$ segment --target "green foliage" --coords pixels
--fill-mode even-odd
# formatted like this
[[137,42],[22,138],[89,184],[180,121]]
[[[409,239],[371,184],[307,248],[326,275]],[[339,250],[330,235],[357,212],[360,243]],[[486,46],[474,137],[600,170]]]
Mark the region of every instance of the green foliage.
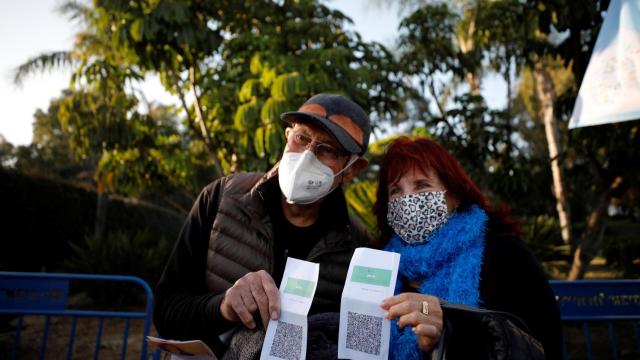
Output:
[[[92,233],[96,214],[96,193],[85,188],[74,186],[65,181],[51,179],[35,175],[26,175],[17,171],[11,171],[0,168],[0,212],[4,214],[3,221],[3,235],[0,240],[3,250],[0,254],[0,271],[62,271],[61,262],[71,257],[73,253],[70,244],[80,245],[84,242],[86,235]],[[109,204],[106,226],[108,232],[134,234],[142,229],[148,229],[153,239],[165,238],[171,240],[176,239],[184,218],[184,213],[178,213],[142,202],[125,201],[117,197],[112,197]],[[161,197],[176,199],[172,193],[165,192]],[[187,207],[192,204],[189,198]]]
[[546,262],[561,259],[563,255],[559,249],[563,242],[560,233],[560,227],[557,217],[544,214],[535,216],[525,217],[523,223],[523,240],[527,246],[533,253],[539,261]]
[[[273,136],[273,127],[267,124],[278,122],[281,111],[295,109],[309,95],[322,91],[339,91],[350,95],[358,102],[375,110],[381,117],[391,117],[400,104],[395,99],[400,88],[399,82],[389,80],[393,59],[380,45],[363,43],[357,34],[344,31],[343,27],[349,20],[342,14],[314,1],[284,3],[274,2],[227,1],[212,2],[199,0],[180,2],[168,0],[148,0],[129,3],[118,1],[95,1],[86,7],[68,6],[67,11],[84,19],[85,30],[81,34],[91,34],[77,47],[78,57],[85,60],[77,73],[91,83],[99,81],[89,69],[95,65],[104,73],[120,71],[124,80],[147,72],[157,73],[166,89],[185,100],[187,92],[198,97],[198,104],[189,106],[183,101],[189,131],[204,141],[215,160],[221,164],[225,173],[237,169],[265,170],[276,161],[283,148],[282,136]],[[257,134],[265,139],[252,139]],[[121,72],[129,68],[131,73]]]
[[345,190],[345,196],[351,213],[361,220],[375,240],[379,237],[379,232],[377,226],[377,221],[372,210],[375,203],[376,195],[377,181],[369,180],[364,180],[349,185]]
[[248,102],[243,104],[239,106],[236,112],[234,119],[234,125],[236,129],[241,130],[245,128],[255,128],[260,120],[260,109],[256,97],[252,96]]
[[[72,67],[71,90],[52,102],[47,112],[37,112],[33,145],[15,148],[0,142],[0,161],[18,169],[51,173],[63,177],[94,178],[99,185],[119,194],[138,195],[158,190],[187,188],[192,192],[213,176],[213,168],[221,168],[216,175],[243,170],[267,170],[279,159],[285,144],[280,113],[297,109],[308,96],[321,92],[337,92],[352,98],[370,113],[376,134],[401,131],[430,136],[449,149],[493,201],[508,203],[528,219],[524,230],[540,257],[547,257],[556,229],[548,216],[554,213],[545,134],[538,115],[540,108],[531,74],[531,66],[545,64],[552,76],[557,100],[554,106],[562,139],[568,150],[559,155],[565,166],[573,217],[582,219],[614,179],[622,178],[624,185],[613,197],[623,197],[640,179],[637,166],[640,146],[638,125],[632,122],[568,131],[566,125],[608,1],[580,2],[562,0],[421,2],[401,23],[397,49],[393,54],[380,44],[364,42],[358,34],[348,30],[351,20],[318,1],[277,2],[185,0],[145,0],[141,1],[95,0],[83,3],[67,2],[60,9],[80,24],[72,51],[45,54],[32,58],[16,71],[16,83],[33,71]],[[350,207],[370,228],[374,228],[365,211],[371,209],[373,189],[379,162],[391,137],[372,143],[368,157],[371,165],[347,191]],[[137,81],[149,74],[158,75],[166,89],[180,98],[182,110],[151,105],[147,114],[139,110],[142,98],[135,88]],[[491,109],[472,89],[488,71],[497,71],[509,84],[506,109]],[[552,25],[559,31],[570,29],[569,37],[557,47],[548,40]],[[511,94],[512,73],[518,76],[518,97]],[[393,126],[407,120],[403,128]]]
[[280,115],[288,110],[287,104],[286,100],[280,99],[276,97],[270,97],[265,103],[261,110],[261,119],[264,124],[278,123]]
[[260,83],[257,79],[248,79],[243,83],[241,88],[238,93],[238,97],[239,101],[244,103],[250,101],[255,98],[258,94]]
[[171,249],[171,243],[163,237],[157,239],[147,228],[130,234],[121,231],[109,233],[104,239],[98,239],[92,236],[87,236],[82,244],[71,244],[74,255],[62,263],[62,268],[70,272],[92,274],[126,274],[140,277],[152,284],[156,284],[161,274]]
[[53,53],[42,54],[31,58],[17,68],[14,75],[14,83],[21,85],[26,77],[31,74],[38,71],[49,71],[65,67],[70,65],[74,62],[69,51],[58,51]]
[[[273,82],[270,89],[273,101],[280,101],[292,98],[301,94],[305,94],[307,90],[306,87],[306,83],[303,77],[297,72],[293,72],[291,73],[283,74],[276,77]],[[279,116],[279,112],[278,114],[275,116]]]
[[[71,244],[74,255],[70,258],[63,261],[62,268],[65,272],[88,274],[124,274],[141,277],[151,284],[156,284],[161,274],[171,249],[171,243],[163,237],[159,238],[154,237],[149,230],[145,229],[131,234],[123,232],[109,233],[103,240],[92,236],[87,236],[82,244]],[[112,305],[125,304],[131,304],[136,292],[132,291],[131,285],[115,284],[108,284],[97,287],[90,287],[88,291],[91,299],[96,302]]]
[[621,270],[625,278],[638,278],[640,275],[640,238],[637,236],[640,232],[640,224],[632,219],[610,221],[606,228],[604,235],[604,240],[602,252],[606,259],[608,265],[612,266],[614,269]]
[[[577,88],[573,74],[570,67],[566,67],[561,58],[549,58],[544,59],[547,65],[547,70],[550,72],[556,96],[561,97],[568,93],[573,93],[577,92]],[[519,99],[523,103],[529,116],[533,119],[540,119],[540,105],[536,93],[534,75],[531,67],[525,67],[520,74]]]
[[[572,130],[569,136],[565,161],[570,165],[568,173],[571,194],[575,201],[572,205],[572,211],[581,219],[585,218],[592,210],[592,206],[601,194],[608,191],[613,181],[619,178],[624,182],[619,190],[612,194],[613,198],[622,199],[640,180],[640,167],[631,165],[640,163],[640,124],[636,121],[630,122],[614,123],[596,127],[589,127]],[[637,207],[638,203],[637,199],[626,204],[631,208]]]
[[[631,184],[637,181],[638,175],[633,167],[617,168],[618,158],[627,164],[638,160],[638,154],[627,149],[637,149],[637,138],[632,131],[619,130],[620,125],[607,125],[605,130],[575,129],[567,136],[566,124],[573,108],[578,87],[590,55],[587,50],[592,49],[602,19],[600,11],[607,7],[608,1],[597,1],[585,5],[561,0],[537,1],[500,0],[453,3],[423,3],[402,21],[399,42],[402,69],[417,83],[415,91],[432,104],[417,104],[411,117],[417,119],[408,131],[422,127],[454,154],[484,191],[494,200],[507,202],[523,214],[553,214],[553,198],[544,127],[538,122],[540,108],[531,71],[532,66],[544,63],[551,74],[557,99],[554,108],[563,143],[570,148],[559,158],[569,169],[565,183],[569,184],[572,213],[582,219],[595,200],[618,174]],[[469,80],[469,73],[476,76],[489,69],[501,72],[510,87],[513,66],[519,74],[519,98],[513,98],[509,89],[506,109],[495,111],[487,108],[482,98],[465,93],[465,88],[460,89],[460,82]],[[551,24],[559,31],[570,29],[569,37],[558,46],[550,42]],[[595,132],[593,138],[585,133]]]
[[[415,94],[423,99],[415,101],[409,117],[414,119],[408,133],[419,131],[439,142],[456,157],[480,188],[496,202],[507,202],[523,212],[534,213],[539,210],[546,211],[548,203],[539,201],[550,194],[546,188],[539,188],[538,184],[549,179],[548,172],[544,167],[546,153],[533,153],[521,131],[528,135],[527,118],[510,97],[505,110],[489,109],[482,97],[473,93],[474,78],[479,79],[489,63],[495,69],[504,73],[509,81],[512,63],[519,64],[514,58],[519,55],[518,45],[530,30],[522,21],[531,13],[524,10],[527,5],[516,1],[505,0],[456,3],[429,3],[422,5],[402,20],[399,42],[402,70],[411,77],[416,85]],[[546,195],[542,198],[537,191],[543,191]],[[462,87],[462,82],[467,82],[467,87]]]
[[[166,107],[149,107],[150,112],[142,115],[132,108],[136,103],[135,99],[121,93],[111,98],[107,99],[93,92],[76,91],[65,93],[59,101],[59,108],[54,126],[58,126],[62,136],[57,140],[68,141],[68,149],[74,154],[77,161],[82,160],[90,164],[97,182],[107,187],[110,191],[128,194],[136,194],[166,186],[187,186],[190,182],[194,171],[189,151],[185,147],[183,136],[178,130],[175,111]],[[46,144],[47,137],[33,139],[45,148],[64,149],[64,145]]]
[[446,3],[439,4],[428,4],[420,8],[402,20],[400,25],[401,33],[399,40],[403,69],[410,74],[423,74],[427,76],[432,76],[437,72],[446,72],[451,71],[460,76],[464,76],[463,62],[458,60],[457,56],[463,56],[456,44],[456,24],[460,20],[459,16],[452,11]]
[[[271,13],[271,20],[267,22],[257,18],[245,28],[241,35],[223,42],[223,46],[236,51],[223,52],[226,62],[220,69],[231,69],[223,72],[210,69],[207,81],[216,76],[222,77],[228,74],[244,79],[238,94],[239,105],[234,116],[234,130],[250,137],[259,136],[253,142],[253,152],[237,152],[237,147],[229,148],[243,168],[265,170],[278,160],[284,148],[284,136],[272,132],[281,127],[279,117],[282,112],[294,110],[308,97],[319,92],[338,92],[348,95],[366,108],[370,107],[379,116],[372,119],[381,121],[398,110],[399,104],[393,102],[401,90],[400,83],[388,77],[395,69],[395,64],[385,49],[377,44],[368,44],[361,41],[358,35],[343,31],[342,27],[349,21],[343,15],[314,2],[287,3],[286,15],[278,10],[279,4],[264,5],[262,11]],[[253,107],[257,97],[262,125],[255,126],[252,120],[253,113],[246,110],[248,105]],[[258,9],[248,11],[248,16],[257,13]],[[276,129],[268,124],[278,124]],[[263,125],[264,130],[258,130]],[[389,96],[382,96],[382,92]]]
[[[277,160],[283,149],[283,135],[273,135],[274,127],[268,124],[279,122],[279,114],[286,110],[294,110],[310,95],[320,92],[341,92],[371,111],[375,123],[395,119],[401,106],[404,88],[393,56],[380,44],[363,42],[358,34],[343,29],[351,22],[346,16],[315,1],[289,2],[218,1],[194,0],[185,1],[163,0],[148,0],[132,2],[94,0],[83,4],[71,2],[61,5],[61,11],[80,23],[73,50],[64,55],[44,54],[41,61],[30,61],[19,74],[49,67],[64,58],[73,71],[72,84],[85,92],[93,94],[111,106],[103,107],[94,102],[91,113],[80,114],[82,119],[93,115],[102,128],[109,119],[107,134],[117,130],[119,123],[133,119],[124,109],[133,109],[127,102],[138,100],[137,95],[125,94],[125,85],[140,80],[148,73],[157,74],[168,91],[179,96],[186,117],[184,123],[188,133],[184,137],[202,140],[210,153],[215,167],[224,173],[240,169],[265,170]],[[105,139],[89,131],[78,138],[72,137],[74,152],[89,147],[98,160],[103,150],[114,152],[108,137],[106,149],[95,150]],[[79,124],[79,120],[63,112],[62,123]],[[127,159],[144,158],[132,150],[122,155]],[[186,99],[193,96],[198,101],[191,103]],[[72,131],[83,132],[84,127],[80,126]],[[263,140],[253,138],[257,133]]]
[[133,140],[132,135],[128,128],[127,114],[136,104],[136,100],[120,92],[114,92],[112,97],[105,97],[100,94],[86,91],[77,91],[65,94],[61,100],[58,112],[58,119],[61,129],[68,137],[70,147],[77,159],[91,159],[96,163],[100,157],[103,149],[113,149],[122,144],[127,144]]
[[8,167],[14,159],[15,151],[13,144],[9,143],[0,133],[0,167]]

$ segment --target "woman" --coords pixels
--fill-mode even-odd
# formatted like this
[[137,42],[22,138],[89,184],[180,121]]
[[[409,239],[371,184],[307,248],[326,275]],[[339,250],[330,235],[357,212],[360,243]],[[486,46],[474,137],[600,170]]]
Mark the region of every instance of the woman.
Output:
[[561,358],[562,341],[560,317],[554,295],[541,268],[520,240],[520,230],[517,222],[510,218],[507,209],[496,210],[491,208],[487,200],[458,163],[444,148],[429,139],[400,137],[388,147],[381,169],[375,211],[385,250],[401,253],[401,258],[395,296],[384,300],[381,305],[397,326],[392,325],[390,358],[403,359],[420,358],[436,346],[442,332],[443,316],[440,299],[452,303],[503,311],[514,314],[524,321],[534,337],[542,343],[547,359]]

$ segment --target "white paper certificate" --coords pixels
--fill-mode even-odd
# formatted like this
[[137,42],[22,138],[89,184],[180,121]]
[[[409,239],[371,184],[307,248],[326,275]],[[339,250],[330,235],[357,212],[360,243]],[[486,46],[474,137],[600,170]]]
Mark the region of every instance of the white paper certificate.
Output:
[[306,359],[307,333],[307,315],[311,306],[317,284],[319,272],[319,264],[288,257],[281,283],[279,289],[281,301],[281,314],[278,320],[271,320],[268,325],[263,345],[260,359]]
[[342,359],[387,359],[389,347],[390,329],[390,321],[384,318],[384,310],[379,306],[382,300],[394,294],[400,255],[396,253],[366,248],[359,248],[355,250],[350,264],[342,295],[340,314],[338,357]]

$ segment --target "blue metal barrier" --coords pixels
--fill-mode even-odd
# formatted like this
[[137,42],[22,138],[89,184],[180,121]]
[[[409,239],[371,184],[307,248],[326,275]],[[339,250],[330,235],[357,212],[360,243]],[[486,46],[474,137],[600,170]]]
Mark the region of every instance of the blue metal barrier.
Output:
[[[122,341],[121,359],[125,359],[130,319],[144,319],[140,359],[147,359],[147,346],[146,337],[150,332],[153,297],[150,287],[143,279],[130,276],[74,274],[32,273],[0,272],[0,314],[8,314],[17,315],[16,329],[11,359],[17,358],[24,315],[33,315],[46,316],[40,347],[40,359],[44,359],[51,316],[72,317],[71,328],[68,340],[66,358],[72,359],[78,318],[86,317],[99,318],[94,355],[94,359],[98,359],[103,327],[104,318],[118,318],[126,320]],[[593,354],[590,323],[607,323],[610,338],[612,359],[619,359],[618,340],[614,322],[627,321],[632,323],[635,336],[636,348],[640,354],[640,280],[585,280],[581,281],[550,281],[560,308],[563,323],[581,323],[588,360],[593,360]],[[137,284],[144,289],[146,296],[145,312],[108,311],[94,311],[67,309],[70,280],[82,280],[112,282],[127,282]],[[565,335],[564,358],[568,360],[568,348]],[[154,359],[159,358],[159,350],[152,355]]]
[[[44,359],[49,329],[51,316],[71,317],[71,329],[68,339],[66,358],[71,359],[73,355],[77,322],[77,318],[98,318],[99,322],[95,344],[94,359],[98,359],[102,335],[104,318],[117,318],[124,319],[125,325],[122,340],[121,359],[125,359],[131,319],[144,319],[143,332],[141,348],[141,359],[147,359],[147,346],[146,337],[150,331],[153,302],[153,295],[150,287],[145,281],[137,277],[114,275],[65,274],[53,273],[34,273],[0,272],[0,314],[8,314],[17,315],[17,323],[11,356],[11,360],[17,358],[23,320],[24,315],[34,315],[45,316],[45,321],[40,348],[39,358]],[[67,300],[69,293],[69,286],[71,280],[81,280],[109,282],[126,282],[139,285],[144,289],[146,296],[146,307],[144,312],[110,311],[94,311],[67,309]]]
[[[585,341],[586,352],[589,360],[593,360],[593,347],[590,323],[606,323],[608,328],[612,359],[619,359],[619,350],[615,322],[626,321],[632,324],[635,336],[636,350],[640,352],[640,280],[582,280],[580,281],[551,281],[550,283],[556,295],[560,309],[562,319],[564,324],[571,323],[577,323],[582,325],[582,330]],[[564,359],[568,359],[567,336],[564,336]]]

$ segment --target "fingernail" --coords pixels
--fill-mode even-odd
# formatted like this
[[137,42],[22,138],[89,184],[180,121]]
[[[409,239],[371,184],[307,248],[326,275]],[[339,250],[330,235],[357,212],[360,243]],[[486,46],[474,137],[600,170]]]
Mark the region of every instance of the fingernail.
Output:
[[275,311],[274,310],[271,314],[271,319],[273,320],[277,320],[278,317],[278,313]]
[[389,319],[391,319],[389,317],[389,313],[385,311],[384,314],[384,318]]

